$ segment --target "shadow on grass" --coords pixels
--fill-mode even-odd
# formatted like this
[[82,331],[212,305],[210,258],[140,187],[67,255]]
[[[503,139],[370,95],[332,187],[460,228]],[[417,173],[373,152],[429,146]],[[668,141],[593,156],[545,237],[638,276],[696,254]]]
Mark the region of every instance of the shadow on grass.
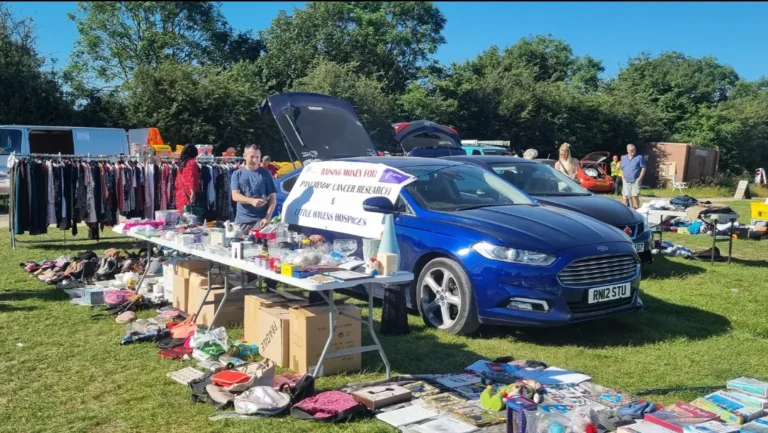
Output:
[[44,250],[51,250],[60,251],[63,249],[69,249],[74,252],[87,251],[93,251],[98,255],[102,255],[104,250],[111,248],[115,248],[121,251],[125,249],[130,250],[144,247],[145,243],[141,241],[134,242],[129,240],[113,240],[105,239],[97,242],[93,241],[59,241],[50,243],[38,244],[18,244],[25,245],[27,249]]
[[697,275],[707,272],[707,268],[704,265],[709,263],[691,260],[681,261],[684,259],[676,260],[670,260],[667,256],[655,255],[653,264],[645,265],[642,268],[642,274],[643,278],[664,279],[673,278],[677,278],[688,275]]
[[19,307],[12,305],[8,304],[0,303],[0,313],[8,312],[21,311],[33,311],[38,309],[38,307],[34,306],[27,306]]
[[576,346],[590,348],[597,348],[627,346],[641,346],[681,338],[692,340],[700,340],[727,333],[730,329],[730,321],[723,316],[692,307],[670,303],[641,292],[641,298],[644,303],[644,310],[636,313],[629,313],[625,315],[555,328],[511,328],[489,327],[482,331],[483,337],[509,335],[521,341],[547,346]]
[[63,290],[59,290],[54,287],[50,289],[31,290],[27,289],[11,289],[0,291],[0,301],[21,301],[29,299],[37,299],[43,301],[57,301],[68,300],[69,296]]
[[[757,267],[764,268],[768,267],[768,261],[762,260],[750,260],[740,259],[733,257],[730,262],[749,267]],[[720,261],[722,263],[727,263],[727,257]],[[726,253],[727,256],[727,250]]]

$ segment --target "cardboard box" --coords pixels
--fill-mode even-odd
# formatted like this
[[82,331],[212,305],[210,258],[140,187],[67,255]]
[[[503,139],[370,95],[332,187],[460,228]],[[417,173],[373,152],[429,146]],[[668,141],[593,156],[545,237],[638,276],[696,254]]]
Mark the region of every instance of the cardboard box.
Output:
[[245,296],[244,305],[244,316],[243,321],[244,339],[250,343],[258,344],[262,337],[259,321],[260,309],[267,308],[281,307],[286,309],[291,306],[306,304],[307,301],[302,298],[291,295],[279,293],[253,293]]
[[264,357],[271,360],[279,367],[285,368],[289,367],[290,335],[290,314],[288,309],[283,307],[278,306],[273,308],[261,308],[258,315],[257,337],[254,342],[259,348],[259,354]]
[[[316,366],[329,335],[329,318],[327,305],[314,307],[293,307],[289,310],[290,314],[290,369],[300,374],[313,374]],[[361,346],[361,322],[339,314],[336,321],[336,327],[333,341],[329,350],[335,351],[353,348]],[[326,358],[323,368],[323,374],[328,375],[361,370],[361,353],[338,358]],[[354,305],[336,305],[339,312],[344,312],[359,319],[362,311]]]
[[177,308],[183,311],[188,313],[188,301],[189,279],[184,277],[180,275],[175,274],[173,277],[173,298],[172,303],[173,307]]
[[181,260],[176,262],[175,263],[175,273],[182,276],[189,279],[192,274],[196,274],[207,275],[209,263],[207,260]]
[[[230,291],[225,302],[221,307],[216,323],[211,323],[217,308],[221,303],[224,296],[224,286],[221,284],[214,284],[203,306],[195,323],[212,327],[239,325],[243,323],[244,313],[244,301],[245,295],[254,293],[254,290],[243,290],[245,289],[232,290],[230,285]],[[195,313],[199,307],[201,301],[206,293],[208,282],[207,277],[197,274],[193,274],[189,279],[188,300],[187,304],[191,314]]]

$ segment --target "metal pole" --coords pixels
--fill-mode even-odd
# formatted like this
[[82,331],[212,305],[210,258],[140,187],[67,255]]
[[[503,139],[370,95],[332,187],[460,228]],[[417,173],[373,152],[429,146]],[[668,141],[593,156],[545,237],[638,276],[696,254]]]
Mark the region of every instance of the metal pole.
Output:
[[[369,329],[371,336],[385,365],[387,379],[390,379],[391,375],[391,370],[389,362],[386,356],[382,346],[378,339],[374,330],[373,321],[373,305],[374,301],[373,288],[373,284],[366,284],[369,293],[368,304],[368,316],[367,321]],[[387,290],[385,286],[385,291]]]
[[335,334],[336,316],[337,314],[334,303],[334,290],[330,290],[326,299],[329,305],[329,335],[323,350],[321,354],[314,372],[310,373],[315,377],[320,377],[323,373],[324,361],[327,353],[332,343]]
[[[210,327],[213,328],[217,322],[215,322],[220,312],[226,301],[229,291],[228,284],[229,266],[224,266],[225,270],[224,283],[224,295],[218,307],[217,307],[213,317],[210,323]],[[209,287],[211,287],[210,280],[209,281]]]
[[195,320],[194,318],[195,324],[200,314],[210,292],[212,287],[211,271],[212,263],[209,259],[208,263],[207,276],[207,284],[208,286],[205,294],[199,305],[197,310],[195,314]]

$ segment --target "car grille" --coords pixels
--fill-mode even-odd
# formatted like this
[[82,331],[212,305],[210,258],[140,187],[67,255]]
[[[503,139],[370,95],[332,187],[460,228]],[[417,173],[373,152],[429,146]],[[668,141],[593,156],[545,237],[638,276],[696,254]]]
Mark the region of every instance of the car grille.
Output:
[[627,298],[619,299],[611,301],[589,304],[587,301],[588,291],[585,291],[582,301],[576,302],[571,302],[567,303],[569,309],[573,315],[580,315],[589,314],[607,311],[629,305],[633,302],[635,295],[635,290],[631,289],[631,295]]
[[626,255],[611,255],[588,258],[575,261],[568,265],[558,274],[558,278],[563,285],[569,287],[593,287],[605,284],[610,284],[630,279],[636,275],[638,262],[636,255]]
[[616,227],[623,232],[625,228],[629,227],[630,231],[630,232],[629,236],[633,239],[637,238],[639,236],[644,233],[644,228],[642,223],[637,223],[639,224],[622,225],[618,225],[614,226]]

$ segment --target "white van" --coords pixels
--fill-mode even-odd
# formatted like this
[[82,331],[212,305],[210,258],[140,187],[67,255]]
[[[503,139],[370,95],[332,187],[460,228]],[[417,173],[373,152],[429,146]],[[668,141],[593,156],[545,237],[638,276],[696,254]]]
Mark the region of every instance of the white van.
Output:
[[129,150],[127,130],[117,128],[101,128],[46,126],[14,125],[0,125],[0,191],[4,191],[8,188],[7,167],[7,160],[10,153],[22,154],[39,153],[43,154],[84,155],[128,155]]

